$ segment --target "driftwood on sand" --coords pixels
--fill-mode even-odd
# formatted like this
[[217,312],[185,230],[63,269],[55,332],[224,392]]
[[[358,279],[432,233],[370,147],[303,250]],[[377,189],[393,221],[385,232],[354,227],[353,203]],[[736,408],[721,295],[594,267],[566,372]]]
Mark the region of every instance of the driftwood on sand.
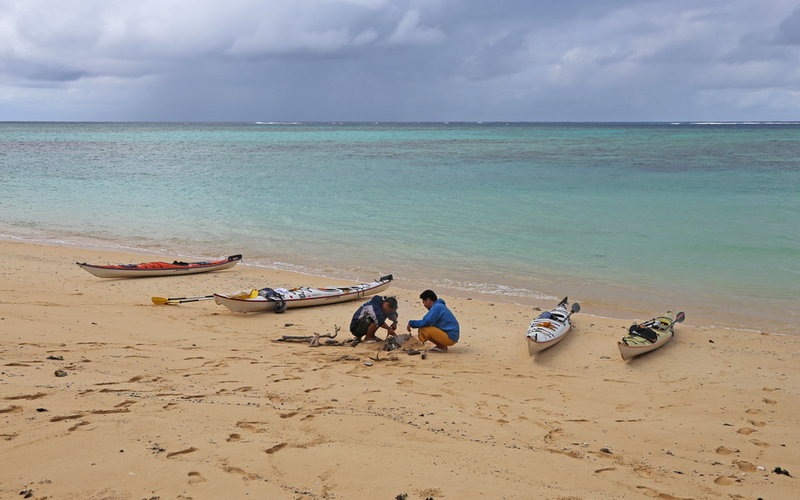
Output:
[[[323,345],[343,345],[344,342],[333,340],[338,334],[341,328],[337,325],[334,325],[334,334],[329,333],[323,334],[314,332],[313,335],[307,336],[297,336],[285,335],[280,338],[272,340],[275,342],[307,343],[309,347],[317,347]],[[328,339],[324,343],[319,340],[321,339]]]

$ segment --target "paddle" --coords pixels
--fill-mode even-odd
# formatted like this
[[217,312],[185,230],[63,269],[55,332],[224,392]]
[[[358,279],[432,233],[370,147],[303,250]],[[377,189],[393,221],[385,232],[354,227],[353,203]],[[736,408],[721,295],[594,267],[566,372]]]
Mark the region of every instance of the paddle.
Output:
[[188,302],[207,300],[213,299],[214,295],[208,295],[206,296],[182,297],[173,298],[157,297],[151,297],[152,302],[157,305],[172,304],[178,304]]
[[679,312],[676,316],[676,318],[664,329],[667,330],[672,327],[675,323],[681,323],[685,319],[685,315],[684,312]]
[[571,311],[566,317],[564,321],[565,321],[570,318],[571,315],[580,311],[581,307],[580,307],[579,303],[573,303],[572,308],[571,306]]

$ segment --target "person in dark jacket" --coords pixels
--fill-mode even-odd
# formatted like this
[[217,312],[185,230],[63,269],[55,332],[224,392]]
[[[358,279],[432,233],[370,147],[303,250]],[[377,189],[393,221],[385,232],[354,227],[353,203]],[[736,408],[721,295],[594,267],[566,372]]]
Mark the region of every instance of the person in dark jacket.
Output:
[[436,347],[429,350],[433,352],[447,352],[448,348],[458,342],[460,335],[459,324],[452,312],[448,309],[444,300],[438,298],[432,290],[426,290],[419,295],[423,305],[429,312],[421,319],[409,321],[407,328],[409,334],[413,328],[418,328],[418,337],[421,342],[430,340]]
[[[353,316],[350,325],[350,331],[356,338],[361,339],[367,343],[373,343],[383,340],[376,337],[377,328],[385,328],[390,336],[396,335],[397,319],[397,309],[398,305],[395,297],[384,297],[376,295],[369,301],[360,306]],[[388,326],[386,322],[387,319],[392,321],[392,325]]]

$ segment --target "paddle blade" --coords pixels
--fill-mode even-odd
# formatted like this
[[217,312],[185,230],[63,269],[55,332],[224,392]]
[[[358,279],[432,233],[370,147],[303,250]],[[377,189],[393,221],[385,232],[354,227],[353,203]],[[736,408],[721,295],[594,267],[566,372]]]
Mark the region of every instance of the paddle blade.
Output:
[[580,311],[581,308],[579,303],[573,303],[571,310],[572,313],[576,313]]
[[564,297],[564,299],[561,299],[563,300],[559,302],[558,306],[566,305],[568,301],[568,297]]
[[151,297],[152,302],[157,305],[163,305],[168,303],[169,302],[168,298],[160,297]]
[[684,321],[685,317],[685,316],[684,312],[679,312],[676,316],[674,323],[680,323]]

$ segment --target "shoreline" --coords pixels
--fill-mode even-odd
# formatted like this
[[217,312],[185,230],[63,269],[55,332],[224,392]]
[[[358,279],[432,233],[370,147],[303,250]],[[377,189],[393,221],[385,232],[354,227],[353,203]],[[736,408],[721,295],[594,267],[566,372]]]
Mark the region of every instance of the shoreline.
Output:
[[[499,292],[486,292],[440,283],[434,278],[433,283],[424,283],[419,279],[405,280],[396,276],[396,282],[400,283],[399,287],[408,290],[424,289],[433,287],[449,295],[464,299],[501,302],[508,304],[546,309],[553,306],[561,297],[541,292],[528,291],[535,295],[517,295]],[[155,258],[166,255],[170,258],[194,259],[219,258],[219,255],[197,255],[178,252],[171,253],[165,248],[155,249],[125,245],[110,245],[87,238],[83,241],[68,241],[44,238],[39,239],[6,234],[1,234],[0,242],[7,242],[79,249],[94,251],[112,252],[131,255],[148,256]],[[595,312],[584,312],[584,315],[605,319],[632,322],[641,321],[659,314],[673,306],[666,305],[661,309],[646,310],[646,303],[640,303],[632,307],[620,305],[618,301],[592,301],[577,295],[577,301],[589,304],[595,308]],[[334,270],[329,274],[304,264],[280,263],[285,265],[275,265],[247,262],[248,255],[244,253],[244,259],[236,266],[283,272],[296,273],[301,275],[345,282],[350,281],[368,281],[375,277],[362,270]],[[777,322],[772,328],[759,329],[749,326],[722,323],[716,325],[713,319],[705,318],[704,322],[697,322],[689,306],[675,308],[688,311],[686,325],[702,328],[715,328],[728,330],[734,332],[750,332],[794,336],[800,335],[794,326],[794,321]],[[576,283],[571,289],[581,289],[580,285]],[[396,271],[376,271],[383,274]],[[618,284],[611,284],[613,288],[623,286]],[[95,262],[95,264],[104,264],[113,262]],[[499,288],[508,285],[494,284]]]
[[[679,325],[674,339],[660,349],[624,363],[615,347],[630,322],[575,314],[572,330],[559,344],[533,357],[528,356],[523,334],[534,313],[529,306],[442,295],[461,323],[462,339],[447,354],[422,356],[377,352],[379,346],[319,347],[271,342],[279,336],[332,332],[335,324],[345,326],[360,301],[276,313],[237,314],[209,301],[172,306],[153,306],[150,295],[192,295],[201,290],[236,290],[243,281],[295,285],[333,285],[342,281],[315,277],[315,283],[299,283],[306,275],[244,266],[214,273],[158,278],[101,280],[76,267],[75,260],[135,258],[138,254],[2,241],[0,307],[0,452],[17,466],[0,469],[0,497],[32,489],[35,498],[217,498],[246,496],[311,500],[330,498],[393,498],[404,493],[414,500],[476,497],[523,499],[538,490],[543,498],[701,498],[717,496],[788,498],[796,488],[800,443],[796,430],[800,413],[800,387],[794,374],[800,338],[752,332],[733,335],[725,330]],[[401,323],[425,314],[415,291],[393,286],[389,292],[398,297]],[[352,472],[391,463],[391,473],[364,475]],[[796,477],[772,473],[777,466]]]

